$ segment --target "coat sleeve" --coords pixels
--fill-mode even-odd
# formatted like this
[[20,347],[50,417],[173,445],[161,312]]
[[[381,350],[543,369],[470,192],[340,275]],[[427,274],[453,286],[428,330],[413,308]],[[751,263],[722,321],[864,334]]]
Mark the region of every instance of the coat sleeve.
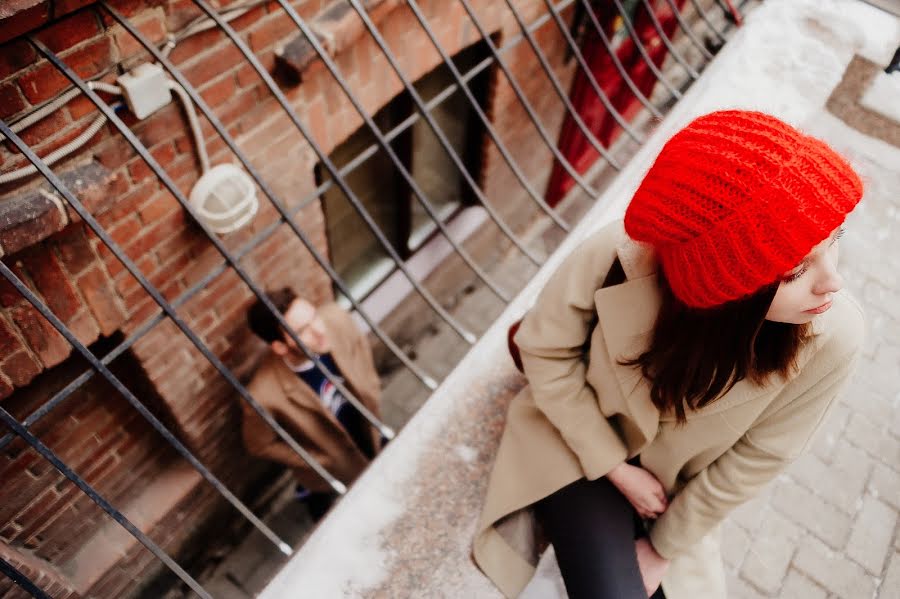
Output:
[[[280,438],[272,427],[267,423],[263,419],[248,402],[242,400],[242,438],[247,452],[253,456],[278,462],[293,468],[308,468],[307,464],[284,442]],[[271,406],[265,406],[279,423],[284,422],[275,409]],[[260,393],[251,386],[251,395],[259,401]]]
[[627,449],[621,437],[601,411],[596,392],[586,381],[586,345],[596,321],[594,294],[601,286],[616,256],[616,222],[593,234],[572,251],[549,279],[537,298],[535,304],[524,317],[514,339],[520,350],[523,367],[535,404],[559,432],[565,442],[577,457],[586,476],[590,481],[600,477],[627,458]]
[[744,435],[728,450],[688,482],[676,495],[665,512],[654,522],[649,535],[652,545],[663,558],[672,559],[702,539],[736,507],[757,495],[761,489],[808,449],[814,435],[824,420],[838,403],[837,399],[847,384],[861,353],[858,348],[831,364],[825,375],[818,369],[797,378],[814,379],[814,384],[807,383],[805,391],[771,413],[764,412]]

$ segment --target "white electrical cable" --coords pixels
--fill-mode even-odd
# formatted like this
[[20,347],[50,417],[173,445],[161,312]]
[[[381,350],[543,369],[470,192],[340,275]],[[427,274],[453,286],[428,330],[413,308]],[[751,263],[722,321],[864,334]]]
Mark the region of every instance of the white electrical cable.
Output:
[[[83,146],[97,133],[107,120],[104,114],[100,114],[79,136],[42,158],[43,162],[48,166],[50,166]],[[81,92],[73,88],[52,102],[11,125],[10,129],[16,133],[41,120],[50,113],[58,109]],[[17,180],[37,172],[37,167],[33,165],[28,165],[15,170],[0,174],[0,185]],[[101,82],[90,81],[86,83],[90,89],[120,95],[122,90],[117,86]],[[0,134],[0,141],[6,138]]]
[[[65,104],[73,98],[81,93],[79,88],[73,88],[52,102],[29,114],[23,118],[10,125],[10,129],[16,133],[41,120]],[[117,95],[121,95],[121,88],[112,84],[96,81],[88,81],[87,86],[93,90],[97,90]],[[6,138],[0,133],[0,143]]]
[[182,86],[172,79],[167,79],[167,86],[178,95],[185,109],[191,129],[193,133],[201,165],[202,172],[205,173],[209,170],[210,166],[204,138],[202,134],[194,105],[190,97]]
[[[56,162],[78,149],[89,141],[100,129],[106,121],[106,117],[101,114],[77,137],[65,145],[59,148],[42,158],[43,162],[48,166],[52,165]],[[33,165],[29,165],[6,173],[0,174],[0,184],[4,184],[21,178],[37,172],[37,167]]]

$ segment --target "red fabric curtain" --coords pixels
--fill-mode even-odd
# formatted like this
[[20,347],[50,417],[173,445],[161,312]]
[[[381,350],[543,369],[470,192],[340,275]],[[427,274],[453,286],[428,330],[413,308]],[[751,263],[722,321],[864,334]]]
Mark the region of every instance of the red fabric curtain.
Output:
[[[592,24],[588,21],[581,51],[600,87],[609,98],[611,103],[626,121],[630,122],[642,106],[623,79]],[[570,100],[587,127],[604,147],[608,147],[622,133],[622,129],[600,101],[583,70],[579,66],[572,81]],[[567,114],[562,126],[558,143],[559,151],[573,166],[579,174],[585,173],[600,156],[581,131],[571,115]],[[616,50],[616,55],[639,90],[648,98],[657,81],[653,73],[641,56],[631,37],[627,36]],[[639,3],[632,22],[645,50],[658,68],[666,57],[667,49],[660,38],[644,5]],[[549,206],[555,206],[576,182],[556,159],[544,198]],[[593,4],[593,11],[608,37],[612,36],[618,12],[613,2],[598,2]],[[667,2],[651,0],[650,5],[654,6],[656,18],[670,40],[677,27],[677,21]],[[674,4],[680,9],[686,0],[674,0]]]

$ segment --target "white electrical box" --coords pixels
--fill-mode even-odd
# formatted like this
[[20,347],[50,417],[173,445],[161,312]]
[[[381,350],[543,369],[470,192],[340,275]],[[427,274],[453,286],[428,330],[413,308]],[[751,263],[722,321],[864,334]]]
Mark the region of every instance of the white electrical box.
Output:
[[117,83],[121,88],[127,104],[129,108],[139,119],[143,119],[171,102],[171,92],[168,84],[168,80],[162,67],[152,63],[143,63],[117,79]]

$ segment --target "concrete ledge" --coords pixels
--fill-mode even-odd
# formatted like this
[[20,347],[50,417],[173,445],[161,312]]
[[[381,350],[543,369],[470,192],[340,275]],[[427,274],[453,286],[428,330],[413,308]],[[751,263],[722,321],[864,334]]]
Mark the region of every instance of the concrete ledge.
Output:
[[[0,255],[9,255],[35,244],[65,228],[70,223],[82,220],[71,206],[47,181],[39,187],[8,198],[0,199]],[[99,163],[93,162],[57,174],[65,186],[91,213],[98,214],[113,204],[127,182],[120,175],[113,175]]]
[[[309,23],[310,28],[329,55],[333,58],[367,31],[363,22],[349,3],[339,0],[328,5]],[[298,33],[290,40],[275,50],[276,70],[287,84],[296,84],[301,82],[305,71],[320,60],[313,47],[302,33]],[[397,0],[364,0],[360,3],[368,13],[372,21],[377,24],[401,3]]]

